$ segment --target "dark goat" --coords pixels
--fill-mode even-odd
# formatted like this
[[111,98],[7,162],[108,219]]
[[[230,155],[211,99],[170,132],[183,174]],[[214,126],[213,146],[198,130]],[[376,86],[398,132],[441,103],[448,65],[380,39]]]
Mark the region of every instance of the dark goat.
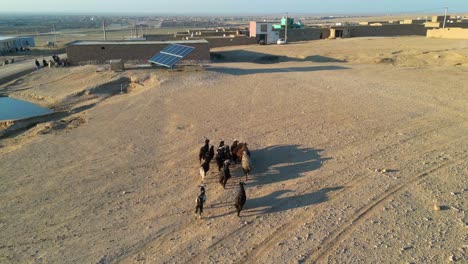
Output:
[[236,162],[237,164],[237,158],[235,154],[234,153],[236,152],[234,152],[237,147],[237,146],[239,142],[238,140],[234,139],[233,144],[232,142],[230,149],[232,158],[235,164]]
[[226,184],[229,178],[231,178],[230,170],[229,167],[231,164],[229,160],[225,160],[227,161],[224,161],[222,171],[220,172],[219,181],[219,182],[223,187],[225,189]]
[[237,195],[236,193],[235,202],[235,207],[237,211],[237,216],[239,217],[244,205],[245,205],[247,199],[245,189],[245,183],[242,181],[240,181],[239,184],[239,189]]
[[221,148],[225,146],[224,140],[221,140],[219,144],[219,147],[217,148]]
[[205,139],[205,144],[200,148],[199,155],[199,163],[201,163],[201,160],[204,159],[209,151],[209,141],[210,143],[209,139]]
[[204,204],[206,201],[206,197],[205,190],[204,186],[200,186],[200,193],[196,200],[196,207],[195,214],[198,214],[199,216],[200,219],[203,212],[203,208]]
[[231,157],[229,152],[229,148],[227,146],[223,146],[219,148],[218,147],[217,153],[215,159],[218,166],[218,170],[221,171],[221,169],[223,166],[224,161],[229,160],[230,160]]
[[207,154],[207,159],[209,159],[211,161],[214,157],[215,155],[214,150],[214,146],[212,145],[209,150]]

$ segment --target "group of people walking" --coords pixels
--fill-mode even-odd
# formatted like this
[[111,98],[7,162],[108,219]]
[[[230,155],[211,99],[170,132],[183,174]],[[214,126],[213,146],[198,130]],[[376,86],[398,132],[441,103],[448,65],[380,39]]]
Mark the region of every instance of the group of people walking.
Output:
[[57,55],[53,55],[52,58],[52,60],[47,61],[44,57],[42,60],[42,66],[41,64],[36,58],[35,61],[35,65],[37,70],[38,70],[42,67],[41,66],[45,68],[47,67],[51,68],[52,67],[66,67],[70,66],[70,62],[65,58],[66,59],[62,59]]

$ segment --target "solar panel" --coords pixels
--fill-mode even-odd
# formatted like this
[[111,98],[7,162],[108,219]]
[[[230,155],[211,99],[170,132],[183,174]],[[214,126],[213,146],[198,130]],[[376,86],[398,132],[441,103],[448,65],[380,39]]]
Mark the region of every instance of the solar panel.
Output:
[[162,50],[156,55],[149,59],[150,62],[170,68],[172,68],[175,64],[181,60],[186,56],[192,52],[195,48],[193,47],[177,44],[170,44]]

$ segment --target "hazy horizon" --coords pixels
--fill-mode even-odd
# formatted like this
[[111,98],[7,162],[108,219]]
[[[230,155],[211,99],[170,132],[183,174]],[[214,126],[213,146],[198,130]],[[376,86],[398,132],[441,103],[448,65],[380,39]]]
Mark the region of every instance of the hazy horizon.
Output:
[[382,0],[378,1],[370,0],[329,0],[325,2],[318,0],[290,0],[287,5],[281,6],[281,1],[242,0],[221,2],[213,0],[179,0],[175,6],[174,1],[166,0],[138,0],[130,1],[126,0],[102,1],[85,0],[75,1],[44,0],[40,1],[34,0],[24,0],[19,2],[9,2],[7,6],[3,6],[0,13],[5,14],[59,14],[57,13],[82,15],[89,14],[126,14],[181,15],[271,15],[288,13],[306,15],[350,15],[391,14],[442,13],[445,6],[449,7],[449,13],[461,13],[468,12],[468,0],[465,4],[458,0],[443,0],[439,1],[433,0],[429,1],[425,0]]

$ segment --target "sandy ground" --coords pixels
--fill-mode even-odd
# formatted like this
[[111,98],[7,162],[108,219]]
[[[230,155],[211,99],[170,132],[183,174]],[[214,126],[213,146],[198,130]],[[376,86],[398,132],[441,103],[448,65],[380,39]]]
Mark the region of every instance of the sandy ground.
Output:
[[[468,130],[467,42],[410,38],[368,38],[309,42],[280,46],[253,46],[216,49],[219,60],[202,71],[158,72],[128,94],[112,96],[77,114],[83,120],[72,126],[45,133],[42,124],[13,138],[0,139],[0,263],[367,263],[466,263],[468,246],[467,220]],[[238,139],[249,143],[254,167],[253,174],[247,185],[248,200],[240,218],[234,215],[233,200],[242,172],[237,165],[225,191],[219,186],[213,164],[207,180],[207,201],[203,219],[197,219],[193,214],[199,183],[197,153],[205,135],[214,141]],[[91,73],[78,79],[91,80],[80,88],[96,86],[100,77],[113,79],[108,73]],[[36,87],[22,92],[55,99],[51,90]],[[57,94],[68,86],[69,78],[55,81]],[[87,68],[75,68],[66,73],[84,74]],[[148,73],[135,71],[124,74],[143,75]],[[20,89],[21,84],[2,89]],[[64,91],[60,98],[76,90]]]

